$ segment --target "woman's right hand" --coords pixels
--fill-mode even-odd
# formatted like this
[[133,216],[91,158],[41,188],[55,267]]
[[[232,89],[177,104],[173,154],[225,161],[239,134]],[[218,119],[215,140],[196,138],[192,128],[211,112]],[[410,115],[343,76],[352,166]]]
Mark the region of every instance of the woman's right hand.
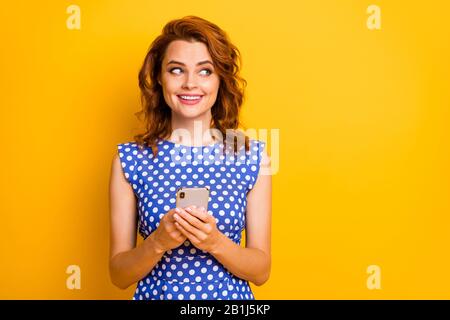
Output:
[[173,214],[176,213],[175,209],[170,209],[161,219],[159,225],[154,232],[153,240],[158,247],[158,249],[164,252],[175,248],[179,246],[185,242],[187,238],[177,229],[174,223],[175,222]]

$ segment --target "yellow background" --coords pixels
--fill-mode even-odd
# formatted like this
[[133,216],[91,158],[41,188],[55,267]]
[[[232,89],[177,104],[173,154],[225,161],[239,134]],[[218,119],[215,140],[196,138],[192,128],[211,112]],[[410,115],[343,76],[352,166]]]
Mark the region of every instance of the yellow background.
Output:
[[[3,2],[0,9],[1,54],[1,109],[0,299],[131,299],[135,286],[123,291],[110,284],[108,272],[108,187],[111,161],[117,143],[130,140],[140,126],[134,114],[140,109],[137,74],[150,43],[169,20],[191,14],[197,15],[216,23],[228,33],[243,55],[243,75],[249,83],[242,117],[247,128],[280,129],[279,171],[273,178],[273,265],[270,280],[262,287],[253,287],[256,299],[338,299],[450,298],[450,192],[450,94],[449,86],[450,28],[447,22],[450,6],[447,1],[364,1],[360,0],[310,1],[80,1]],[[66,267],[79,264],[81,271],[81,290],[66,289]],[[81,30],[68,30],[66,7],[75,3],[81,8]],[[368,30],[366,8],[372,4],[381,7],[381,30]],[[368,265],[378,265],[381,269],[381,290],[369,290],[366,285]]]

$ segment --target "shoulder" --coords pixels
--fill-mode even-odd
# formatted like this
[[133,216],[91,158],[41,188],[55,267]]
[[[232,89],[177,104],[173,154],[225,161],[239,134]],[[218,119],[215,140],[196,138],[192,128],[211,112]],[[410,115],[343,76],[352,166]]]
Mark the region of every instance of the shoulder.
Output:
[[148,151],[152,149],[149,146],[148,148],[142,145],[141,145],[134,141],[130,141],[126,142],[118,143],[116,146],[120,158],[125,157],[127,157],[129,161],[131,156],[132,157],[138,156],[138,158],[142,157],[141,153],[145,154],[149,152]]
[[252,154],[257,154],[261,160],[261,161],[265,160],[264,161],[270,160],[270,158],[267,152],[267,142],[263,140],[253,139],[249,139],[250,142],[249,143]]
[[122,152],[129,152],[138,148],[138,144],[136,142],[132,141],[127,141],[125,142],[117,143],[117,149]]
[[143,156],[139,152],[139,146],[136,142],[132,141],[126,141],[128,142],[117,143],[115,152],[113,156],[112,162],[112,166],[114,171],[122,171],[125,177],[128,182],[134,182],[137,178],[135,175],[137,164],[138,166],[139,158]]
[[257,174],[260,175],[270,175],[271,171],[271,158],[269,154],[268,155],[268,150],[267,141],[254,139],[250,139],[250,144],[251,152],[252,156],[253,164],[257,163],[258,167]]
[[262,151],[261,160],[261,166],[264,167],[270,167],[271,161],[271,159],[266,150],[268,148],[266,148]]
[[113,161],[115,161],[120,162],[122,167],[128,166],[130,165],[134,165],[137,163],[137,159],[142,157],[140,150],[140,147],[136,142],[132,141],[126,141],[128,142],[117,143],[116,145],[116,149],[113,157]]

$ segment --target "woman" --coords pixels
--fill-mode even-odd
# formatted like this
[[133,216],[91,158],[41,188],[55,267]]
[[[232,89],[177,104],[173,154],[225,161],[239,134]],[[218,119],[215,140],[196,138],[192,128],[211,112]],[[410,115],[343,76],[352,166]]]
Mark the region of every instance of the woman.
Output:
[[[138,281],[133,299],[255,299],[248,281],[260,286],[268,280],[271,266],[271,176],[263,173],[262,167],[270,169],[270,160],[265,150],[265,142],[250,139],[237,129],[239,124],[238,114],[243,100],[243,89],[238,85],[246,81],[238,76],[240,57],[239,52],[221,29],[214,24],[195,16],[188,16],[168,23],[151,45],[139,74],[139,80],[145,117],[146,131],[134,137],[136,141],[118,144],[118,151],[113,158],[110,185],[111,230],[110,271],[111,280],[118,287],[124,289]],[[208,209],[195,207],[175,208],[175,194],[178,187],[196,187],[210,188]],[[137,228],[144,241],[136,247]],[[245,228],[246,246],[241,246],[241,233]]]

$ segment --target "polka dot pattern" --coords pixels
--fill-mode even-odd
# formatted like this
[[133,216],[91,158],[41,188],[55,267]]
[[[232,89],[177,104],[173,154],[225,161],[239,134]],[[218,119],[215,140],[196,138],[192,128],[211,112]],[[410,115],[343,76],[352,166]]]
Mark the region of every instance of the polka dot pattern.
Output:
[[[135,142],[122,143],[117,145],[122,169],[125,177],[136,195],[139,218],[139,233],[145,239],[159,226],[159,222],[166,212],[175,207],[176,191],[179,186],[196,187],[208,186],[210,190],[208,213],[215,217],[218,229],[237,244],[241,244],[241,234],[245,227],[245,215],[247,203],[247,194],[253,187],[258,177],[261,155],[265,142],[250,139],[250,151],[245,151],[243,145],[237,154],[225,148],[221,142],[212,145],[195,147],[182,145],[165,140],[159,140],[157,157],[154,157],[150,146],[140,150]],[[180,246],[165,253],[162,258],[146,276],[137,283],[133,300],[165,300],[169,299],[182,300],[220,299],[227,300],[250,300],[254,297],[248,282],[233,275],[218,261],[210,254],[195,247],[187,240]]]

